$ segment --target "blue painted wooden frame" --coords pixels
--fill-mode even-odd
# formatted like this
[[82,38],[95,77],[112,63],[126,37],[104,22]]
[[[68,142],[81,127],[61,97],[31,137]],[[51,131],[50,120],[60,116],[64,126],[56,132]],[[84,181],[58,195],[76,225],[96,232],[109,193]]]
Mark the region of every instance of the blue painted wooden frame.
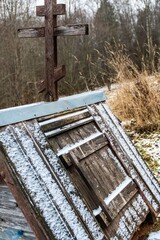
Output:
[[0,110],[0,127],[19,122],[33,119],[57,113],[82,107],[96,103],[101,102],[106,100],[106,95],[105,97],[104,91],[96,91],[92,92],[86,92],[84,93],[61,98],[57,101],[53,102],[42,102],[31,104]]

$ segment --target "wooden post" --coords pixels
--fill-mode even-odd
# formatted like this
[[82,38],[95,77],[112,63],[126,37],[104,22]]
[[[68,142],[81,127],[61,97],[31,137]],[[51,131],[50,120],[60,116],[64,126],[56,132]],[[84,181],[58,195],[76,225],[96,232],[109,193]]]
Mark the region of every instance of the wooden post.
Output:
[[45,27],[35,28],[19,29],[18,34],[20,38],[45,37],[45,57],[46,61],[45,66],[45,80],[40,81],[38,84],[39,92],[46,92],[44,97],[46,101],[52,101],[58,100],[58,81],[65,76],[65,66],[63,65],[58,67],[57,46],[57,36],[69,36],[88,35],[88,24],[80,24],[64,26],[57,26],[57,15],[61,15],[65,14],[66,10],[65,8],[65,4],[57,4],[57,0],[45,0],[45,6],[36,6],[36,12],[37,16],[45,17]]
[[[53,93],[52,91],[54,82],[54,72],[53,70],[55,65],[54,61],[55,59],[54,55],[55,57],[56,52],[54,53],[55,48],[54,50],[55,45],[54,40],[55,40],[54,33],[55,21],[53,19],[53,4],[52,0],[45,0],[45,46],[46,64],[46,87],[45,100],[48,101],[49,101],[49,97],[51,96],[57,100],[55,95],[55,88]],[[55,0],[54,1],[55,3]]]

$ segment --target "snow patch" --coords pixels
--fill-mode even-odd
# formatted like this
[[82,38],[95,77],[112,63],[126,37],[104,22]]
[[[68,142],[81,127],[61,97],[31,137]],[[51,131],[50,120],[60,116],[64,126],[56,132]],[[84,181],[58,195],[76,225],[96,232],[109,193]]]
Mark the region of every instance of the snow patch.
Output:
[[147,240],[160,240],[160,231],[156,232],[154,232],[150,233],[149,238],[148,236]]

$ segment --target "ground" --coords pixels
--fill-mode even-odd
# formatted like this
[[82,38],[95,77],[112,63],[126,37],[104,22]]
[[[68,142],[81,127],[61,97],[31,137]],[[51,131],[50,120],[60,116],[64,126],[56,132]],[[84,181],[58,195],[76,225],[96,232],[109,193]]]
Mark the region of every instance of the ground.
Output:
[[144,160],[145,160],[147,164],[154,174],[155,176],[158,180],[160,183],[160,131],[155,131],[157,132],[149,133],[138,134],[136,133],[132,133],[131,136],[133,142],[136,147]]

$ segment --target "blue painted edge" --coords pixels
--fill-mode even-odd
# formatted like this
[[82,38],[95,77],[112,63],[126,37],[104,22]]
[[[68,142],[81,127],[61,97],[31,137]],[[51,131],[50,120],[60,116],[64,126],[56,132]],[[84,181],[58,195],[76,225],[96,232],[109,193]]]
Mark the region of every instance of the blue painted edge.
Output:
[[79,94],[61,98],[57,101],[53,102],[40,102],[32,104],[24,105],[16,107],[4,109],[0,110],[0,127],[20,122],[50,115],[78,108],[96,103],[101,102],[106,100],[106,97],[104,91],[94,91],[92,92],[87,92]]

